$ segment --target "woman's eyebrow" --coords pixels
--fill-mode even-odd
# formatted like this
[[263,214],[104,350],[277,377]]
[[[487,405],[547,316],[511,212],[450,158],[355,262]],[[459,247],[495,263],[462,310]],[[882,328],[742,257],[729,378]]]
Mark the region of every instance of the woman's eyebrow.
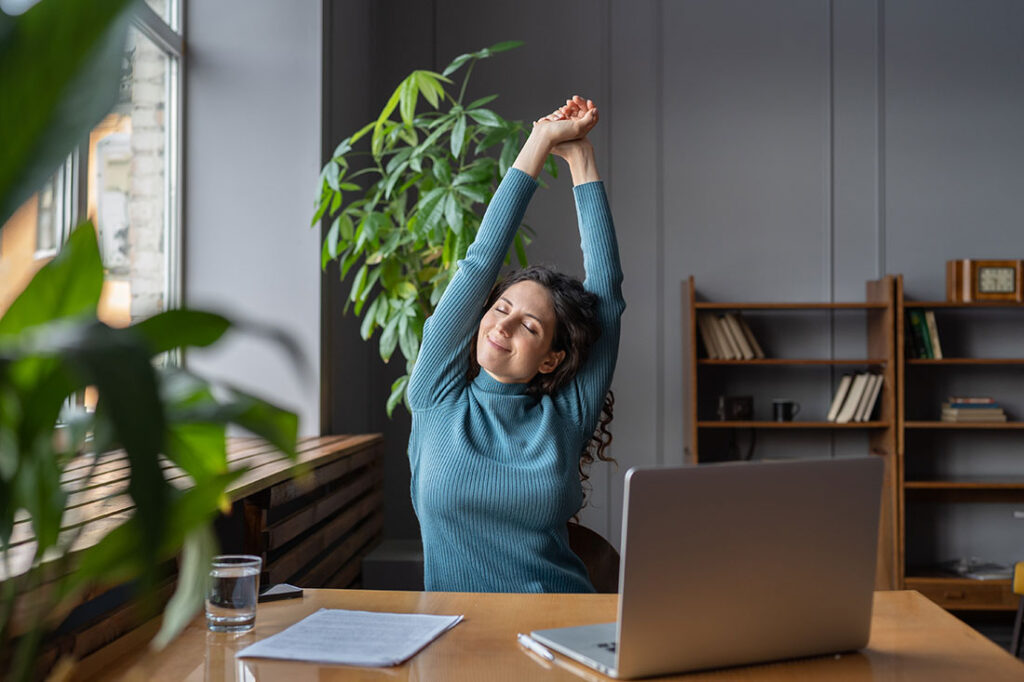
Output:
[[[523,312],[524,316],[530,317],[538,321],[538,323],[543,324],[543,321],[537,316],[531,313],[527,312]],[[501,295],[500,300],[504,301],[511,306],[516,307],[514,303],[509,299]]]

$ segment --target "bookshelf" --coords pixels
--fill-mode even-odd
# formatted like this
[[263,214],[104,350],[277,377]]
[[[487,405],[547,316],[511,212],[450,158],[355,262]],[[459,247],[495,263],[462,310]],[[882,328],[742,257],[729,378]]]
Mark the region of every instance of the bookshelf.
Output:
[[[687,427],[685,461],[696,463],[734,459],[743,456],[736,444],[741,435],[749,439],[783,438],[801,443],[800,451],[808,456],[831,456],[836,439],[843,441],[843,454],[872,454],[886,459],[880,526],[876,587],[881,590],[898,588],[900,562],[898,500],[896,368],[895,353],[895,279],[891,276],[866,282],[864,302],[807,302],[701,301],[693,275],[682,282],[684,366],[688,375],[684,423]],[[711,359],[698,327],[699,314],[751,313],[761,331],[771,329],[781,345],[792,346],[784,341],[801,335],[800,328],[820,336],[832,328],[837,316],[847,321],[834,333],[842,335],[850,324],[864,339],[863,351],[843,347],[843,352],[815,353],[776,358],[769,347],[761,359]],[[840,373],[869,371],[882,375],[882,385],[871,420],[839,423],[825,419]],[[801,397],[801,411],[794,421],[773,422],[763,409],[775,395],[775,386],[796,387]],[[719,395],[752,394],[755,400],[754,416],[749,420],[724,421],[717,418],[714,405]],[[794,315],[800,320],[796,326],[790,324]]]
[[[944,608],[959,611],[1007,611],[1015,609],[1019,599],[1012,592],[1010,580],[979,580],[955,576],[941,569],[940,562],[974,554],[972,548],[963,546],[963,531],[952,533],[952,539],[940,539],[954,527],[982,528],[988,537],[1005,532],[1005,547],[1019,547],[1020,521],[1002,520],[1024,504],[1024,443],[1019,432],[1024,431],[1024,411],[1009,406],[1024,404],[1024,394],[1019,379],[1024,377],[1024,357],[1004,357],[1005,347],[992,342],[998,338],[1013,338],[1024,329],[1024,305],[1010,302],[963,303],[906,300],[902,276],[895,276],[896,310],[898,445],[900,585],[920,591]],[[1009,422],[945,422],[937,420],[940,401],[948,395],[991,394],[1008,408]],[[944,356],[941,360],[909,357],[912,344],[905,326],[910,311],[934,310]],[[987,345],[990,351],[970,352]]]

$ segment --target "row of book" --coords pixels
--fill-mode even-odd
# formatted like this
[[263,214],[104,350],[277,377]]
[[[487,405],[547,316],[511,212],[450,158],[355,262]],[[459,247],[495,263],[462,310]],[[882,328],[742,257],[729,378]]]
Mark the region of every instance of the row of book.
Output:
[[698,315],[698,326],[707,355],[711,359],[738,360],[762,359],[766,357],[764,352],[747,323],[740,314],[731,312],[722,314],[702,313]]
[[1007,417],[1004,410],[993,398],[986,397],[950,396],[942,405],[941,420],[945,422],[1007,422]]
[[942,359],[943,355],[936,322],[934,311],[908,310],[906,319],[908,340],[907,347],[909,357],[921,359]]
[[869,421],[879,397],[884,379],[882,375],[869,372],[862,372],[856,374],[848,373],[844,374],[840,381],[830,407],[827,417],[828,422],[844,423]]

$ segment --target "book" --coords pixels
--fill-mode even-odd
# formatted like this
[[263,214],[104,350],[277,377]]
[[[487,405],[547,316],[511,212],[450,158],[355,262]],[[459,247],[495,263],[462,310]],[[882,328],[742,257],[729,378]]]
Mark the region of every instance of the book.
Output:
[[851,420],[857,422],[864,421],[864,413],[867,408],[867,404],[875,387],[876,381],[880,381],[881,377],[877,374],[869,373],[861,398]]
[[763,349],[757,341],[745,319],[739,314],[736,315],[743,332],[754,351],[755,355],[758,359],[764,359],[766,355]]
[[875,375],[875,381],[871,391],[870,397],[867,400],[865,409],[860,420],[861,421],[870,421],[879,397],[884,381],[884,376],[880,374]]
[[738,349],[734,344],[727,329],[723,316],[713,316],[715,333],[720,346],[724,349],[724,358],[730,360],[739,359],[741,355]]
[[952,403],[988,404],[995,404],[994,398],[988,397],[980,397],[958,396],[947,396],[947,402]]
[[853,377],[852,373],[845,373],[841,378],[832,402],[827,415],[827,421],[832,422],[836,421],[836,418],[852,383]]
[[702,313],[697,317],[699,331],[704,345],[707,356],[711,359],[719,359],[723,357],[718,347],[713,331],[710,326],[710,315],[706,313]]
[[736,313],[725,313],[723,318],[732,337],[734,342],[738,348],[743,360],[749,360],[754,359],[755,355],[752,347],[749,343],[737,319]]
[[836,423],[847,423],[851,421],[859,405],[862,396],[864,392],[867,380],[869,375],[866,373],[858,373],[854,378],[848,393],[836,418]]
[[906,327],[906,339],[907,356],[916,359],[925,357],[925,353],[923,341],[921,337],[919,328],[913,324],[911,311],[908,311],[905,319]]
[[920,338],[921,342],[922,353],[918,357],[926,359],[934,358],[930,342],[926,324],[922,312],[918,310],[912,310],[909,314],[911,322],[915,330],[915,334]]
[[932,352],[932,356],[936,359],[942,359],[943,357],[937,327],[935,313],[931,310],[927,310],[924,314]]

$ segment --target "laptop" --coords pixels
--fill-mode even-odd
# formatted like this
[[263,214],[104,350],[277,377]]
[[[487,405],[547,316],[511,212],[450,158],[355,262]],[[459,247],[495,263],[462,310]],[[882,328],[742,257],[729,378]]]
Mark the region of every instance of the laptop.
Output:
[[668,468],[633,467],[626,473],[617,622],[533,631],[532,637],[550,648],[610,676],[627,679],[836,653],[864,648],[869,638],[877,550],[883,459],[870,458],[761,462],[739,462]]

